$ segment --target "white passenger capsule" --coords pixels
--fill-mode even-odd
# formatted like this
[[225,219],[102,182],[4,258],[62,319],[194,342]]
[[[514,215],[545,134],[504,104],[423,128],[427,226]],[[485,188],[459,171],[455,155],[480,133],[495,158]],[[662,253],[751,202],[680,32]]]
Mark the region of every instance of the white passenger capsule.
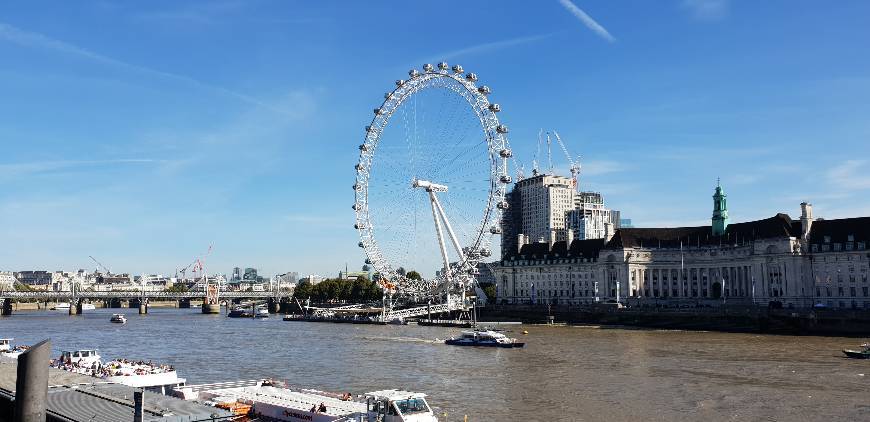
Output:
[[463,73],[464,70],[462,66],[460,65],[454,65],[452,68],[453,72],[456,73],[460,74]]
[[501,110],[501,109],[500,105],[496,103],[493,103],[489,105],[488,109],[493,112],[500,112]]
[[508,133],[508,130],[507,126],[503,125],[498,125],[496,129],[498,133],[504,134]]
[[478,76],[474,73],[468,73],[466,76],[466,80],[473,82],[479,81],[478,80]]
[[512,151],[509,149],[502,149],[499,154],[503,158],[508,158],[512,157]]
[[425,72],[430,72],[434,70],[434,66],[432,64],[426,63],[428,64],[424,64],[423,68]]
[[446,62],[443,61],[438,64],[438,68],[441,70],[447,70],[449,67],[447,62]]
[[491,94],[491,90],[488,86],[484,85],[480,87],[479,86],[478,91],[482,94],[487,95]]

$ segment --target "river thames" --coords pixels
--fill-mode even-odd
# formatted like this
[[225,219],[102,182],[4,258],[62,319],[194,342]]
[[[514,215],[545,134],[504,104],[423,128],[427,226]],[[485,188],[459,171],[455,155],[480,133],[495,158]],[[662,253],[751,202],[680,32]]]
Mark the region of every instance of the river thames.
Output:
[[[437,341],[458,333],[461,329],[417,326],[378,326],[298,322],[286,322],[275,316],[267,320],[231,319],[224,316],[199,314],[197,309],[152,309],[149,315],[140,316],[132,309],[99,309],[74,318],[54,311],[17,311],[13,316],[0,319],[0,337],[15,337],[15,344],[30,344],[51,337],[56,356],[61,349],[97,348],[104,360],[121,357],[173,364],[189,384],[270,377],[307,387],[358,393],[386,388],[401,388],[427,393],[442,420],[462,420],[466,414],[470,421],[511,420],[615,421],[775,420],[780,421],[870,420],[870,362],[843,358],[840,349],[860,344],[861,339],[784,336],[585,327],[513,326],[511,334],[527,342],[525,349],[454,348]],[[125,312],[130,320],[125,326],[108,323],[111,312]]]

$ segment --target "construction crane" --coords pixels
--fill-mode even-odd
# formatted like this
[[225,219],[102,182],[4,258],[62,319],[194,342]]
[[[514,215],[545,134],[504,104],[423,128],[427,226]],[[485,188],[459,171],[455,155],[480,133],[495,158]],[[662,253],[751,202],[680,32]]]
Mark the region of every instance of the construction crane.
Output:
[[537,149],[533,160],[532,177],[539,175],[538,158],[541,149],[542,137],[543,129],[539,129]]
[[176,278],[179,272],[181,273],[181,278],[184,279],[186,272],[193,267],[193,271],[194,275],[197,271],[202,271],[203,265],[200,259],[204,260],[211,252],[214,244],[210,244],[207,251],[201,258],[199,257],[195,258],[192,262],[185,267],[181,269],[176,271]]
[[551,147],[552,143],[551,139],[550,134],[548,131],[546,136],[547,142],[547,154],[549,170],[549,174],[553,175],[554,174],[554,168],[553,164]]
[[178,278],[178,274],[180,271],[181,275],[181,279],[184,279],[186,271],[197,262],[195,260],[189,264],[185,267],[179,270],[177,268],[176,273],[176,278]]
[[98,266],[98,267],[103,269],[106,273],[107,275],[111,275],[111,271],[92,256],[89,255],[89,258],[95,262]]
[[576,162],[572,159],[569,153],[567,148],[561,139],[558,133],[554,130],[553,132],[554,136],[559,144],[567,159],[570,165],[570,171],[573,183],[575,188],[579,189],[579,185],[578,180],[579,174],[581,167],[579,161],[580,157],[579,155]]

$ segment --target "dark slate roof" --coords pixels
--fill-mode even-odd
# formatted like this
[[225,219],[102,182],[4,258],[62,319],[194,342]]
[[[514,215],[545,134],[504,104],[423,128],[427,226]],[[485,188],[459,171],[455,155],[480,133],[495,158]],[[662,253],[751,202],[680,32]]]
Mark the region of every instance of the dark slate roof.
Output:
[[522,246],[520,253],[507,254],[506,260],[514,259],[518,260],[523,259],[552,259],[575,258],[597,259],[598,253],[604,246],[604,239],[590,239],[588,240],[574,240],[571,245],[569,251],[566,241],[559,241],[554,243],[552,251],[550,251],[548,243],[539,242],[527,244]]
[[850,234],[855,242],[866,242],[870,241],[870,217],[851,218],[830,220],[817,220],[812,223],[810,234],[810,243],[823,243],[825,236],[829,236],[832,243],[846,243]]
[[607,249],[627,247],[676,248],[682,246],[687,247],[705,245],[731,244],[758,239],[799,236],[800,223],[796,224],[798,231],[794,231],[795,224],[788,215],[781,213],[766,219],[748,222],[729,224],[723,236],[713,236],[711,226],[684,227],[672,228],[623,228],[618,230],[607,245]]

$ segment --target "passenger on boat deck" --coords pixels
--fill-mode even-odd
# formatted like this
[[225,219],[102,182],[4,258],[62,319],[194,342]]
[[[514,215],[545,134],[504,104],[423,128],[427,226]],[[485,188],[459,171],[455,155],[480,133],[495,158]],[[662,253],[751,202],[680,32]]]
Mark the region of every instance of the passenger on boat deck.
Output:
[[345,401],[350,401],[352,397],[351,393],[344,393],[342,397],[342,400]]
[[311,413],[317,413],[317,405],[313,405],[311,409],[310,410]]
[[319,413],[324,413],[328,410],[327,409],[324,403],[320,403],[318,410]]

